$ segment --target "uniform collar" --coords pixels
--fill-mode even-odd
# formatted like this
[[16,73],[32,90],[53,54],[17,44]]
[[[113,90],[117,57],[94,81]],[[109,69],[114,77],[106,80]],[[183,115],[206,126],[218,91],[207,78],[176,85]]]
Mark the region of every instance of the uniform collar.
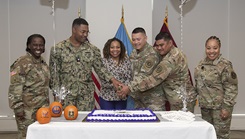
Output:
[[139,56],[140,57],[146,55],[146,53],[150,52],[147,50],[151,47],[147,42],[143,47],[142,52],[141,50],[138,54],[138,52],[135,48],[135,51],[138,57]]
[[33,55],[32,57],[32,54],[28,52],[27,53],[27,54],[33,62],[33,63],[38,64],[39,63],[43,63],[44,61],[44,60],[40,55],[40,58],[36,59],[36,57],[35,59]]
[[217,65],[221,59],[222,58],[221,54],[222,55],[221,53],[215,60],[210,60],[210,59],[206,57],[204,60],[204,64],[210,64]]
[[72,44],[70,40],[70,38],[66,40],[66,45],[64,46],[66,46],[71,50],[76,51],[85,50],[83,49],[88,49],[90,46],[88,41],[85,42],[80,45],[78,49],[75,48]]

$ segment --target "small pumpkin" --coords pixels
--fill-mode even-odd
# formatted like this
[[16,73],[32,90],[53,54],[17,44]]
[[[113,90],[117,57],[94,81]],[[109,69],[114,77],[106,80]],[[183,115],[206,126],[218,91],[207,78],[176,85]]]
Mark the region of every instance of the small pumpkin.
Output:
[[45,124],[50,122],[51,118],[51,116],[50,111],[48,107],[43,107],[39,108],[36,114],[36,118],[39,123],[41,124]]
[[51,116],[54,117],[60,117],[62,113],[62,106],[60,102],[55,101],[51,103],[49,109],[50,107]]
[[77,118],[78,114],[78,108],[77,110],[76,106],[72,105],[69,105],[65,107],[64,112],[64,116],[66,120],[75,120]]

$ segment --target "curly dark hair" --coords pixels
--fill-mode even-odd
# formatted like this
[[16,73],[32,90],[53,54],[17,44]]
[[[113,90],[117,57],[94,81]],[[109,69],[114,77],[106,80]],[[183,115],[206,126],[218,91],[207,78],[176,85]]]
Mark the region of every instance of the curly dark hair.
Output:
[[105,44],[103,50],[103,54],[104,58],[109,59],[110,57],[110,47],[112,42],[115,41],[119,42],[121,50],[121,52],[119,56],[119,60],[118,64],[119,64],[124,61],[127,56],[126,54],[126,50],[124,45],[122,41],[114,37],[114,38],[109,39]]

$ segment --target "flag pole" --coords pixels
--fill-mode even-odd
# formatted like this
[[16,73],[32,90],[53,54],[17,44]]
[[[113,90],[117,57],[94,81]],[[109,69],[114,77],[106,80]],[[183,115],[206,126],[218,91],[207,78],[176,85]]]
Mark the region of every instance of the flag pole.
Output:
[[168,6],[166,6],[165,11],[165,17],[163,21],[163,22],[167,27],[168,29]]
[[122,4],[122,13],[121,22],[124,22],[124,9]]

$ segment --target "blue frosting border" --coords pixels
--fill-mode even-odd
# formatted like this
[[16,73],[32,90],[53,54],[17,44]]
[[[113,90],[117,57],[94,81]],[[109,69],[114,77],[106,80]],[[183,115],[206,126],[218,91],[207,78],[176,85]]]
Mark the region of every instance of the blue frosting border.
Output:
[[[159,120],[156,114],[150,109],[134,109],[130,110],[125,110],[128,111],[133,111],[137,110],[135,111],[139,110],[137,111],[143,110],[141,111],[148,110],[149,110],[152,115],[153,116],[149,116],[145,114],[139,115],[133,115],[125,114],[124,117],[150,117],[154,116],[157,118],[154,120],[145,120],[141,119],[137,120],[121,120],[123,119],[119,120],[121,119],[117,120],[104,120],[90,119],[86,118],[86,121],[91,122],[154,122],[159,121]],[[106,116],[110,117],[110,116],[114,117],[118,117],[116,116],[118,115],[110,114],[99,114],[95,116]],[[94,116],[93,113],[98,110],[93,110],[93,111],[89,113],[87,117],[92,116]],[[108,110],[111,111],[117,111],[115,110]],[[119,117],[121,117],[121,116],[117,116]]]

